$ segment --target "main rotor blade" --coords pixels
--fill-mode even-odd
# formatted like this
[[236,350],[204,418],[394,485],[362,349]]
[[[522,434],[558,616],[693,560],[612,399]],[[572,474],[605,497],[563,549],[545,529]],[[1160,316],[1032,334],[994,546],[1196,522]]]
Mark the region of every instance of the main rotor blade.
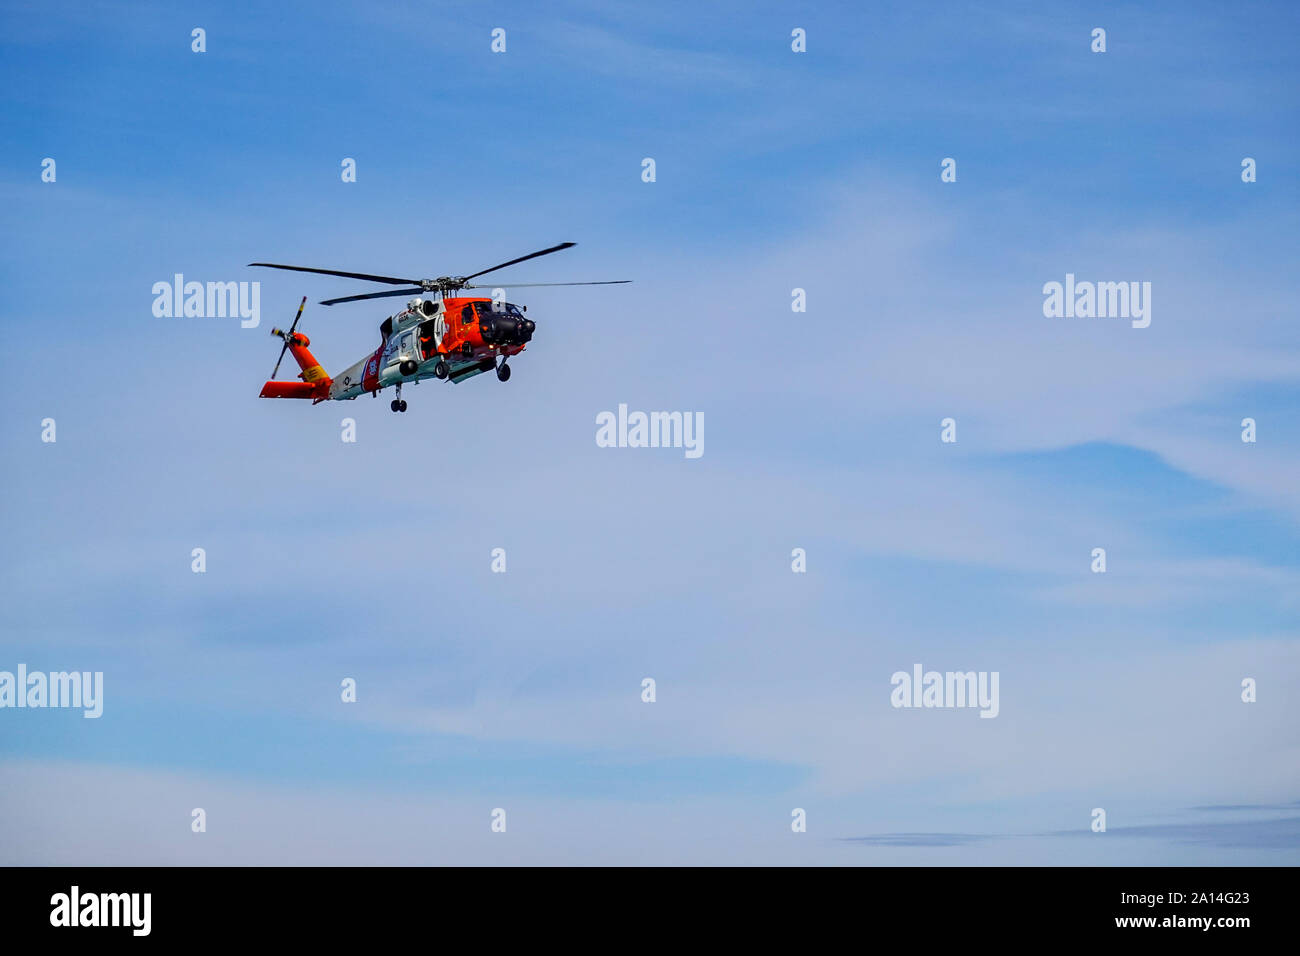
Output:
[[577,243],[565,242],[558,245],[517,258],[461,278],[464,281],[525,261],[573,247]]
[[466,284],[463,288],[475,289],[490,288],[517,288],[559,286],[577,286],[619,284],[628,284],[634,280],[611,280],[591,282],[523,283],[504,282],[485,285]]
[[329,306],[340,303],[390,297],[426,294],[422,287],[421,288],[403,289],[341,297],[322,301],[318,304]]
[[259,262],[254,262],[247,265],[336,276],[393,284],[408,285],[421,283],[420,279],[410,279],[351,272]]

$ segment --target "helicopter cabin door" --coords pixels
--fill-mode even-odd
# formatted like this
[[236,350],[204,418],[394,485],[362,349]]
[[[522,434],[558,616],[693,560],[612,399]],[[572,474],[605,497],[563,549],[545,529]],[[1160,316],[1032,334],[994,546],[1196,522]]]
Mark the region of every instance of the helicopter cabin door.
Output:
[[445,322],[443,313],[439,313],[435,318],[424,322],[419,326],[418,341],[419,354],[417,361],[424,362],[436,357],[445,332]]
[[384,357],[384,363],[385,367],[399,363],[404,356],[410,356],[412,352],[413,332],[409,330],[390,339]]

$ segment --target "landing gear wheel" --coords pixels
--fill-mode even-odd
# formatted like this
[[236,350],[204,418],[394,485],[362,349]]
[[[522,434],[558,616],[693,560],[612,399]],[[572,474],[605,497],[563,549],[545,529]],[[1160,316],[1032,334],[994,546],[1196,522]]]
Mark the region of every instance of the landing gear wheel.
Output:
[[398,400],[393,400],[390,404],[390,409],[395,413],[401,411],[402,402]]
[[434,374],[437,379],[442,380],[446,379],[449,374],[449,368],[443,360],[436,363],[434,370]]
[[499,381],[504,382],[508,381],[511,374],[511,367],[504,363],[498,367],[496,373]]
[[404,400],[400,400],[398,403],[398,411],[405,413],[407,410],[407,402]]

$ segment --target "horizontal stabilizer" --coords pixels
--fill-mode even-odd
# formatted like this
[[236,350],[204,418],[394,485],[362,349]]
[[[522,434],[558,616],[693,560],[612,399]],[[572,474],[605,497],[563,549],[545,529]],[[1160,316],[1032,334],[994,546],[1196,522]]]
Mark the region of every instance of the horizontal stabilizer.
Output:
[[267,381],[264,385],[259,397],[266,398],[278,398],[311,399],[317,397],[317,385],[304,382],[282,381]]

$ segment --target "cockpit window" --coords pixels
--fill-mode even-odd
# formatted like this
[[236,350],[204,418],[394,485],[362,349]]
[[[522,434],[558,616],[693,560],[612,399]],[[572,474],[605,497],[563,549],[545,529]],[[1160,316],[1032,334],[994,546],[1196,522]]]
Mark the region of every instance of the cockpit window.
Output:
[[480,317],[493,314],[503,314],[508,315],[514,318],[523,318],[523,314],[517,306],[511,303],[500,303],[498,308],[494,308],[496,302],[487,302],[479,301],[472,304]]
[[472,304],[467,304],[461,311],[461,321],[463,325],[470,325],[473,321],[473,311]]

